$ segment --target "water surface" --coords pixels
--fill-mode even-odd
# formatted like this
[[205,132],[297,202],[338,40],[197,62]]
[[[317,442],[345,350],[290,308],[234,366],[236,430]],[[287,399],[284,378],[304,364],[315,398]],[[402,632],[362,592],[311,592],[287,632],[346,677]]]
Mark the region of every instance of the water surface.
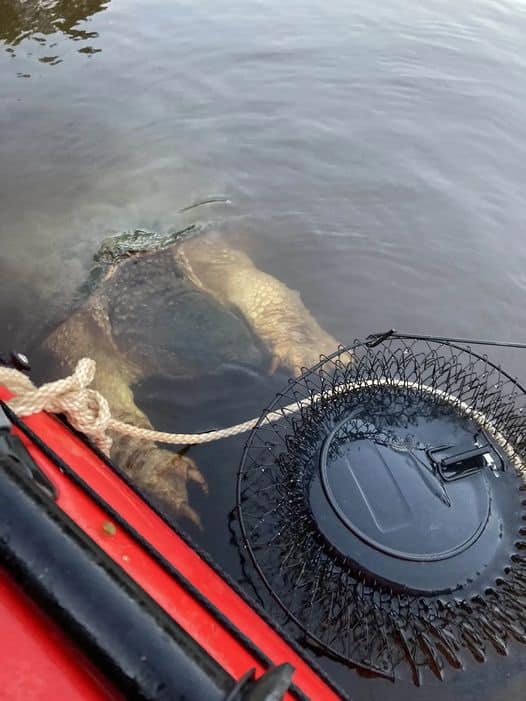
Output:
[[[199,210],[199,217],[220,221],[244,242],[259,265],[301,292],[306,303],[327,330],[343,342],[391,326],[430,333],[526,339],[526,242],[524,231],[526,164],[526,6],[519,0],[422,1],[345,2],[254,0],[182,0],[32,1],[0,0],[0,317],[2,348],[29,346],[39,329],[66,307],[88,270],[91,257],[103,235],[128,228],[168,229],[180,221],[179,209],[213,194],[228,197],[233,205]],[[258,413],[286,377],[282,374],[268,382],[204,378],[199,387],[150,381],[142,386],[142,401],[162,428],[201,429]],[[514,655],[501,661],[497,676],[487,664],[453,677],[450,686],[428,684],[422,691],[346,675],[358,698],[457,698],[489,700],[524,697],[526,685]],[[235,572],[235,547],[230,544],[227,515],[234,502],[234,478],[243,438],[195,450],[217,499],[194,498],[204,512],[206,548]],[[506,365],[524,378],[523,355],[505,354]],[[235,396],[228,388],[243,385]]]

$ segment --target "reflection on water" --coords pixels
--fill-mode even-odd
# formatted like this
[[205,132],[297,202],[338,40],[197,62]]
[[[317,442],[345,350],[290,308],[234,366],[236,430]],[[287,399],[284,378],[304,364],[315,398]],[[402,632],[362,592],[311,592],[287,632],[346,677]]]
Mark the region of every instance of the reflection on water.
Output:
[[[33,40],[46,53],[37,58],[42,63],[56,65],[62,61],[60,54],[52,50],[57,48],[56,34],[62,34],[75,41],[84,42],[78,51],[87,54],[99,53],[101,49],[86,43],[98,37],[98,33],[87,29],[83,25],[91,16],[106,9],[111,0],[0,0],[0,38],[7,46],[6,51],[12,55],[16,55],[15,47],[19,46],[26,40]],[[26,78],[29,74],[19,74]]]

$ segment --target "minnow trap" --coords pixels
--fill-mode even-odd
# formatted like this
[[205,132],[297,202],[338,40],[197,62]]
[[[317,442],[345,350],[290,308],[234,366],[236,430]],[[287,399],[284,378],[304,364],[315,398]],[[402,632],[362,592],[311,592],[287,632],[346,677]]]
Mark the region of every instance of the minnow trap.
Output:
[[238,476],[237,507],[244,544],[257,573],[274,599],[322,654],[394,678],[411,674],[417,683],[426,668],[441,678],[447,666],[462,667],[469,656],[483,662],[492,649],[504,655],[513,640],[526,643],[526,443],[525,388],[484,356],[457,343],[386,334],[337,352],[293,382],[269,406],[248,438]]

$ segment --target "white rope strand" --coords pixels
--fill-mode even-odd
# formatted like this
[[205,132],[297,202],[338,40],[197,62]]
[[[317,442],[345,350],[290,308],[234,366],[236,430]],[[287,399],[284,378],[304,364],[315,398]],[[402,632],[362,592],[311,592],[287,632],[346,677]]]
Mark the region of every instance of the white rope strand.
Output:
[[[25,374],[15,369],[0,367],[0,384],[6,387],[15,397],[7,404],[17,415],[22,417],[45,411],[54,414],[64,414],[73,427],[87,436],[105,453],[109,454],[113,442],[107,431],[160,443],[183,445],[198,445],[234,436],[251,430],[261,421],[259,417],[222,429],[201,433],[169,433],[135,426],[112,418],[108,401],[97,391],[88,387],[94,379],[96,367],[95,361],[89,358],[81,358],[71,376],[41,386],[37,388]],[[433,387],[413,382],[388,378],[378,378],[341,384],[331,390],[331,396],[374,386],[388,386],[414,389],[434,395],[459,409],[492,435],[521,473],[526,474],[524,463],[500,431],[495,428],[487,416],[450,394]],[[286,415],[295,413],[319,400],[322,395],[318,394],[300,401],[296,401],[276,411],[267,413],[264,417],[268,423],[283,419]]]

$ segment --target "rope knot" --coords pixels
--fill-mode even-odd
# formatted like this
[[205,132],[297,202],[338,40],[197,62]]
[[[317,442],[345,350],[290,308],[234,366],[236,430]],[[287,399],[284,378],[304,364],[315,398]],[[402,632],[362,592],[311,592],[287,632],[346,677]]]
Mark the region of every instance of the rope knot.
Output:
[[[89,358],[82,358],[77,364],[75,370],[69,377],[45,384],[37,388],[25,374],[12,368],[0,367],[0,384],[6,387],[14,396],[7,404],[18,416],[26,416],[44,411],[54,414],[64,414],[73,427],[90,438],[101,451],[109,455],[112,443],[108,430],[139,441],[157,442],[174,445],[193,445],[206,443],[240,434],[253,429],[260,422],[257,417],[228,428],[195,434],[169,433],[157,431],[151,427],[142,427],[125,423],[112,417],[108,402],[98,391],[88,388],[95,376],[96,364],[94,360]],[[283,416],[275,412],[268,415],[267,419],[278,420]],[[289,411],[299,411],[295,404],[285,408]]]
[[25,416],[43,411],[56,414],[61,413],[65,415],[73,427],[90,438],[97,447],[108,455],[112,441],[106,433],[112,416],[107,400],[97,391],[89,388],[95,376],[96,364],[94,360],[89,358],[81,358],[77,364],[73,373],[68,377],[36,387],[27,376],[15,370],[2,368],[0,372],[0,379],[15,396],[9,403],[10,408],[19,416]]

